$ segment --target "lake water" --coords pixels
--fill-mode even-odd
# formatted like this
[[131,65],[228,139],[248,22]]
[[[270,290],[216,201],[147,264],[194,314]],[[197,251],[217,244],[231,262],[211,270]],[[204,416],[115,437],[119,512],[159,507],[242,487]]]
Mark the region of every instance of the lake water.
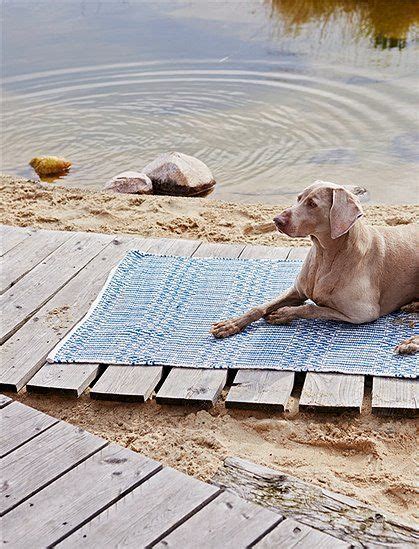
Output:
[[211,197],[229,200],[272,202],[291,199],[299,190],[317,178],[368,187],[373,202],[396,203],[417,201],[419,150],[417,25],[419,21],[418,1],[347,0],[179,1],[90,0],[24,1],[3,2],[3,139],[1,171],[35,178],[28,162],[34,155],[62,155],[73,162],[72,170],[59,184],[97,188],[121,170],[140,169],[161,152],[176,150],[199,157],[211,168],[218,183]]

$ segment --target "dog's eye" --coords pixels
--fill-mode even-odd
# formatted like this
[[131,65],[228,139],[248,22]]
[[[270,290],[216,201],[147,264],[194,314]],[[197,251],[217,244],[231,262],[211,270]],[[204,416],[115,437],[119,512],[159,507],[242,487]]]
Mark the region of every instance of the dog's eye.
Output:
[[314,200],[310,199],[307,202],[307,204],[309,208],[313,208],[317,207],[317,203]]

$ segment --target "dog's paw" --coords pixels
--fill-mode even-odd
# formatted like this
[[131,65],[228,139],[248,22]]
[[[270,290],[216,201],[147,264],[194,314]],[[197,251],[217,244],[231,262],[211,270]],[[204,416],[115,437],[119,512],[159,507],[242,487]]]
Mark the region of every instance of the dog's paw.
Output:
[[401,310],[408,313],[419,313],[419,301],[414,301],[402,307],[401,306]]
[[395,349],[396,353],[401,354],[406,354],[410,355],[415,354],[419,352],[419,335],[415,335],[403,341],[398,345],[397,345]]
[[233,318],[228,320],[219,322],[212,325],[211,332],[214,337],[219,338],[224,338],[240,333],[241,329],[238,323]]
[[269,324],[280,325],[287,325],[291,323],[292,319],[283,308],[283,309],[276,311],[273,312],[265,316],[264,318]]

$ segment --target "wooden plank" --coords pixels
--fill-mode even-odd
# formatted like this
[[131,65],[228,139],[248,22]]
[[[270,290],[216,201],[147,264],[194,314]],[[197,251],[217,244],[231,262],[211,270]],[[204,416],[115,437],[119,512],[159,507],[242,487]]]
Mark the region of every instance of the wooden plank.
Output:
[[291,248],[283,247],[270,246],[258,245],[247,245],[241,253],[240,256],[241,259],[277,259],[286,260],[291,252]]
[[299,406],[301,410],[314,409],[321,411],[353,411],[360,412],[362,404],[364,392],[364,375],[350,375],[330,373],[318,374],[319,373],[308,372],[305,379],[300,399]]
[[[85,314],[103,286],[108,276],[109,272],[118,261],[122,259],[128,250],[143,245],[145,240],[141,239],[115,239],[88,264],[63,288],[3,345],[3,359],[0,365],[0,387],[16,391],[20,390],[26,383],[43,365],[49,352]],[[149,244],[156,240],[146,240]]]
[[3,315],[0,336],[0,342],[2,343],[21,327],[25,322],[104,248],[113,238],[108,235],[97,235],[77,233],[63,244],[1,296],[1,304]]
[[133,366],[109,365],[105,371],[90,391],[90,397],[94,399],[103,400],[112,400],[132,402],[145,402],[151,395],[154,389],[162,377],[163,372],[163,368],[158,366]]
[[198,404],[206,406],[211,406],[215,404],[227,380],[227,369],[219,370],[192,368],[173,368],[170,372],[156,396],[156,401],[160,404],[176,404],[180,405],[193,404]]
[[270,549],[274,547],[282,548],[315,549],[350,549],[352,545],[336,538],[291,519],[287,519],[282,522],[253,546],[259,549]]
[[245,248],[245,244],[229,244],[207,243],[203,242],[198,248],[193,255],[193,257],[217,257],[234,258],[238,258]]
[[395,413],[408,414],[414,414],[417,412],[419,400],[419,381],[416,379],[407,379],[378,377],[374,377],[372,389],[372,413],[377,414],[390,415]]
[[[214,405],[220,394],[227,380],[227,370],[198,369],[182,368],[173,368],[165,381],[156,396],[156,401],[163,404],[198,404],[206,406],[210,406]],[[224,257],[237,258],[246,246],[239,244],[226,244],[202,243],[192,255],[194,257]]]
[[[90,392],[90,396],[95,399],[137,402],[144,402],[151,396],[152,392],[160,380],[163,374],[163,368],[158,366],[153,367],[143,366],[119,366],[110,365],[106,370]],[[196,240],[162,239],[150,242],[146,241],[140,248],[149,253],[190,256],[198,247],[200,242]]]
[[0,458],[2,458],[23,444],[34,438],[59,421],[56,419],[37,410],[24,405],[19,402],[12,402],[2,413],[2,420],[0,440]]
[[0,255],[2,256],[24,241],[30,236],[35,233],[37,233],[35,229],[10,226],[4,225],[0,225],[0,238],[1,246]]
[[3,256],[1,260],[0,281],[0,293],[3,293],[60,246],[71,237],[75,233],[52,231],[38,231],[29,238],[27,238],[19,245],[15,247]]
[[[169,468],[164,468],[124,497],[106,511],[102,513],[65,540],[60,547],[102,547],[106,539],[106,547],[147,547],[163,536],[185,520],[217,495],[219,489]],[[189,536],[192,541],[196,533],[190,530]]]
[[227,408],[262,409],[270,409],[284,411],[287,403],[292,391],[295,376],[294,372],[267,370],[242,369],[238,371],[226,399],[225,404]]
[[160,239],[155,239],[147,248],[146,252],[161,255],[169,255],[190,257],[201,245],[200,240],[174,239],[162,238]]
[[[284,472],[265,467],[233,456],[225,460],[223,467],[218,470],[213,480],[220,487],[233,491],[242,498],[275,510],[292,519],[344,541],[354,547],[416,547],[419,540],[417,524],[406,522],[354,499],[303,481]],[[292,545],[274,544],[270,547],[292,547]]]
[[79,428],[63,422],[59,422],[28,442],[7,455],[3,460],[3,489],[0,502],[0,516],[4,515],[23,501],[37,492],[102,448],[107,445],[106,441]]
[[35,375],[26,386],[28,393],[55,393],[75,397],[79,397],[83,392],[97,376],[99,372],[99,364],[52,364],[46,363]]
[[1,394],[0,395],[0,409],[4,408],[6,406],[12,402],[13,402],[11,398],[5,395]]
[[133,452],[115,445],[111,445],[98,452],[14,509],[4,517],[2,527],[2,541],[12,547],[17,543],[20,548],[49,547],[63,539],[85,523],[117,501],[127,493],[161,469],[161,464]]
[[248,547],[256,541],[264,534],[281,521],[282,516],[274,512],[246,501],[229,492],[224,492],[194,515],[187,521],[161,540],[155,547],[160,549],[169,548],[195,549],[196,547],[212,549],[218,547],[236,549],[240,547]]
[[310,247],[293,247],[291,249],[287,259],[290,260],[298,260],[296,259],[304,260],[306,257],[310,249]]

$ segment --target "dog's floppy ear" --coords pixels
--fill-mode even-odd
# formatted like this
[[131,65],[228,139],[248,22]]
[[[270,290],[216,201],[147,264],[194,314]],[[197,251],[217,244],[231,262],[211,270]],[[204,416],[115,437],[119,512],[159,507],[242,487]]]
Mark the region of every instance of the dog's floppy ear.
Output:
[[335,239],[347,233],[355,223],[357,219],[363,215],[363,212],[355,197],[344,188],[333,189],[333,195],[332,206],[330,212],[331,239]]

